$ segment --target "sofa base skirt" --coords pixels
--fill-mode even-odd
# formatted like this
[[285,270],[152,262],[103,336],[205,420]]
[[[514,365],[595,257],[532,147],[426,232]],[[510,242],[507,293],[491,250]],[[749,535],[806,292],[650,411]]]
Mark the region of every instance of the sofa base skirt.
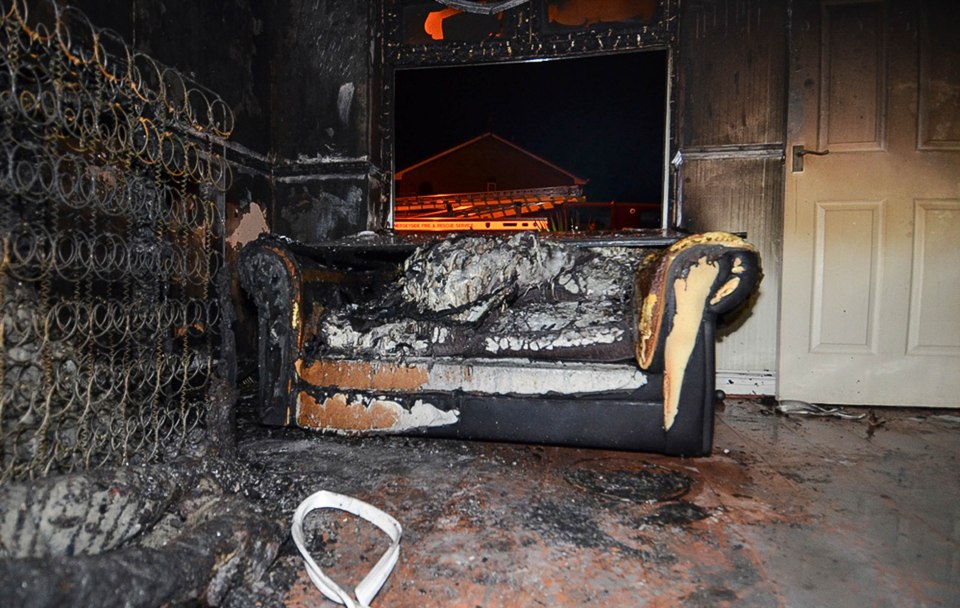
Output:
[[702,424],[691,424],[684,428],[675,428],[668,432],[663,429],[663,405],[658,401],[621,400],[614,398],[600,399],[477,397],[462,397],[457,404],[460,414],[460,421],[454,425],[424,429],[411,434],[446,438],[531,443],[577,447],[649,452],[683,456],[702,456],[710,453],[713,434],[706,434]]
[[293,425],[306,429],[350,435],[393,435],[538,444],[659,453],[680,456],[704,456],[711,452],[713,429],[713,397],[694,408],[684,408],[669,431],[664,429],[663,402],[657,397],[661,389],[659,378],[653,377],[650,384],[638,390],[617,394],[572,396],[564,395],[513,396],[477,395],[453,392],[437,393],[379,394],[338,389],[312,387],[300,394],[298,411]]

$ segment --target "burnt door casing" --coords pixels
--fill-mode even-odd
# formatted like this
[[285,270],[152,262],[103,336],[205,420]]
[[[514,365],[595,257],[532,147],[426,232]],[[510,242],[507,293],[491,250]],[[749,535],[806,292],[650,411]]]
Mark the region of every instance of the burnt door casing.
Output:
[[960,31],[960,5],[950,2],[796,1],[791,30],[792,38],[780,330],[779,397],[813,402],[960,407],[960,225],[960,50],[955,33]]

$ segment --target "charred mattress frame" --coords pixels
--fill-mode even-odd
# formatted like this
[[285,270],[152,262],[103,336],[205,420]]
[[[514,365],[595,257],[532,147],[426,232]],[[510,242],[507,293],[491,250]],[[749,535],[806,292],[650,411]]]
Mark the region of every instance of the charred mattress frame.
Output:
[[268,235],[244,247],[240,261],[241,282],[258,307],[259,416],[262,423],[344,433],[391,433],[467,439],[528,442],[645,451],[691,456],[708,454],[712,446],[715,397],[715,332],[718,318],[746,301],[760,279],[760,262],[754,247],[728,233],[707,233],[659,242],[636,240],[605,242],[521,233],[510,236],[457,236],[417,243],[395,237],[368,235],[325,244],[307,245]]

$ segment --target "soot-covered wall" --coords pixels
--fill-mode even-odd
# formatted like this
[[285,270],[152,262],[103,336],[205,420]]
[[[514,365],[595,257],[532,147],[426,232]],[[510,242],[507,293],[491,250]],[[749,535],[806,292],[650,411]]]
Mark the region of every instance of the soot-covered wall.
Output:
[[[113,29],[137,50],[184,72],[220,95],[232,107],[237,124],[226,153],[234,168],[234,186],[227,194],[227,229],[228,237],[251,211],[257,215],[256,225],[266,224],[271,231],[309,242],[334,238],[366,228],[371,181],[377,189],[379,171],[370,156],[371,25],[379,3],[356,0],[234,0],[212,3],[181,0],[78,0],[71,3],[84,11],[98,27]],[[227,243],[238,248],[250,235],[244,232]]]
[[[358,232],[368,227],[368,201],[380,199],[380,173],[371,150],[370,91],[376,91],[371,76],[375,49],[371,23],[378,23],[379,3],[356,0],[226,0],[219,2],[198,2],[194,0],[76,0],[70,3],[85,13],[96,27],[113,29],[135,50],[178,70],[219,95],[232,108],[236,126],[223,154],[233,169],[232,187],[225,193],[225,259],[234,266],[241,247],[265,231],[307,242],[323,241]],[[241,377],[255,365],[257,314],[234,276],[231,286],[236,316],[236,351]]]
[[275,203],[271,216],[273,231],[307,242],[315,242],[356,232],[367,227],[367,201],[378,195],[379,171],[371,154],[370,97],[374,46],[372,32],[377,3],[358,0],[287,0],[275,3],[276,9],[270,18],[272,38],[270,57],[270,100],[269,104],[271,151],[275,165],[274,189]]
[[254,0],[230,0],[214,3],[177,0],[70,0],[69,4],[81,9],[96,27],[113,29],[135,50],[147,54],[162,64],[176,68],[197,82],[217,93],[230,105],[235,115],[236,126],[230,140],[253,150],[265,153],[269,145],[268,97],[270,91],[267,47],[266,8]]

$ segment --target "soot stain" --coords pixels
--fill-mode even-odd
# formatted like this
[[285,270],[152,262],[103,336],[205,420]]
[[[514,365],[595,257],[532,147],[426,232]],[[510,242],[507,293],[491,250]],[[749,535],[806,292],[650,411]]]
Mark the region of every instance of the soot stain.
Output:
[[612,471],[599,471],[588,469],[579,469],[566,474],[565,479],[574,486],[591,494],[624,501],[638,503],[664,502],[675,500],[687,494],[694,481],[687,475],[660,467],[649,466],[637,471],[618,470]]
[[534,505],[527,517],[527,525],[531,528],[546,535],[549,540],[557,540],[580,547],[593,548],[607,547],[618,542],[604,533],[597,521],[584,508],[574,505],[567,505],[551,501],[542,501]]
[[[677,557],[668,550],[666,546],[642,536],[636,536],[632,539],[642,544],[643,548],[629,545],[606,533],[592,513],[592,509],[601,508],[596,505],[572,503],[568,504],[547,500],[542,500],[532,506],[529,512],[524,515],[523,522],[527,528],[538,533],[542,541],[548,545],[566,545],[618,554],[628,559],[638,559],[650,564],[669,566],[677,563]],[[522,545],[528,546],[537,542],[528,538]]]
[[693,503],[682,500],[676,502],[664,504],[658,508],[655,512],[640,519],[640,524],[651,525],[666,526],[670,525],[683,526],[709,517],[710,512],[702,507]]

